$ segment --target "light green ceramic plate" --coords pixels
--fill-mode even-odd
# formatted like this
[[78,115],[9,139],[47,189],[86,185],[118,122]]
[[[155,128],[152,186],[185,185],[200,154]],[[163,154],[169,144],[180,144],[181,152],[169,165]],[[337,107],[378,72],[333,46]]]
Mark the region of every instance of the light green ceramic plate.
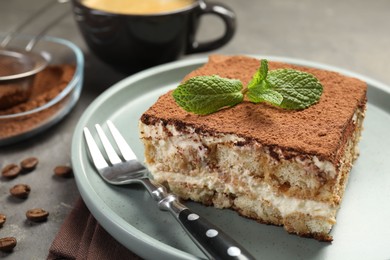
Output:
[[[261,57],[270,60],[279,61],[331,70],[362,79],[368,83],[368,107],[363,136],[360,145],[361,154],[352,171],[349,182],[336,224],[332,232],[334,239],[333,243],[324,243],[287,234],[282,227],[263,225],[256,222],[239,216],[231,210],[220,210],[193,203],[186,203],[194,210],[220,227],[242,244],[259,259],[388,259],[390,255],[388,247],[390,243],[390,140],[390,88],[371,79],[338,68],[300,60],[276,57]],[[85,202],[94,216],[107,231],[122,244],[142,257],[150,259],[184,259],[205,258],[169,213],[159,211],[155,203],[141,186],[114,187],[103,182],[90,164],[85,147],[82,132],[84,125],[92,128],[95,123],[103,124],[108,119],[114,122],[134,149],[138,157],[143,160],[143,148],[138,136],[137,123],[142,113],[157,100],[160,95],[177,86],[183,76],[206,62],[206,58],[175,62],[150,69],[129,77],[111,87],[94,101],[86,110],[75,129],[72,146],[72,162],[78,187]]]

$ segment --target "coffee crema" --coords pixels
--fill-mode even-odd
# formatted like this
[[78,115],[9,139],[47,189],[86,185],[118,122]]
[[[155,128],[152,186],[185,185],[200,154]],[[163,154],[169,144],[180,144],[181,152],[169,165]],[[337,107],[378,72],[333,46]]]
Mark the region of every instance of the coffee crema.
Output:
[[196,1],[192,0],[135,0],[81,0],[82,4],[90,8],[107,12],[121,14],[134,14],[139,15],[152,14],[165,13],[174,11],[182,9],[191,5]]

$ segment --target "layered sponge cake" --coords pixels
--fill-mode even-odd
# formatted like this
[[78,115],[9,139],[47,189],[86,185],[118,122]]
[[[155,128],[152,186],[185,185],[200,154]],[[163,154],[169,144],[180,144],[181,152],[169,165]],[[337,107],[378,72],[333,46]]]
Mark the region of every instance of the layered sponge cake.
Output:
[[[283,226],[288,232],[325,241],[332,241],[330,230],[336,222],[336,217],[353,163],[358,155],[357,145],[360,138],[366,106],[366,96],[367,86],[365,82],[334,72],[269,61],[269,69],[290,68],[314,74],[323,86],[323,93],[318,102],[304,110],[288,110],[275,107],[265,103],[255,104],[245,101],[233,107],[224,109],[210,115],[198,115],[186,112],[176,104],[171,91],[162,96],[142,116],[139,123],[140,136],[144,144],[146,163],[156,181],[165,185],[173,192],[182,198],[221,208],[230,208],[236,210],[241,215],[263,223]],[[211,56],[205,65],[187,75],[183,80],[202,75],[217,75],[221,77],[239,79],[245,86],[259,67],[259,59],[242,56]]]

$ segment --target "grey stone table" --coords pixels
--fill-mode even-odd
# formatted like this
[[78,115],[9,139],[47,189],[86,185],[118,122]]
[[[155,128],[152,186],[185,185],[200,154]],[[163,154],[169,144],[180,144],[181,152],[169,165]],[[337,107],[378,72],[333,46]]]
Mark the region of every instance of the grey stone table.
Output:
[[[237,33],[230,43],[215,52],[226,54],[255,54],[291,57],[329,64],[356,72],[390,85],[390,19],[390,1],[386,0],[367,1],[363,0],[279,0],[267,1],[245,0],[227,0],[223,2],[235,10],[238,21]],[[38,168],[31,174],[25,175],[16,180],[10,181],[0,180],[0,212],[6,213],[9,219],[4,227],[0,229],[0,237],[15,236],[19,241],[18,245],[11,254],[0,253],[0,257],[7,259],[45,259],[52,241],[79,194],[74,179],[53,178],[53,168],[58,165],[70,165],[70,142],[73,130],[84,110],[99,94],[116,82],[127,76],[116,71],[101,62],[90,53],[81,37],[71,14],[48,32],[49,35],[65,38],[80,46],[84,52],[86,61],[84,86],[78,103],[68,116],[55,126],[27,141],[0,148],[0,168],[9,163],[18,162],[26,157],[35,156],[41,160]],[[44,4],[48,0],[36,0],[32,1],[18,0],[9,1],[0,0],[0,33],[5,33],[34,10]],[[22,181],[30,185],[34,189],[27,201],[21,202],[11,199],[8,190],[14,183]],[[25,221],[24,211],[33,207],[42,207],[50,211],[49,221],[35,225]],[[206,16],[201,25],[200,39],[209,39],[222,28],[221,22],[215,18]],[[25,33],[36,32],[45,22],[45,15],[37,23],[26,29]],[[202,26],[206,23],[212,23],[216,26]]]

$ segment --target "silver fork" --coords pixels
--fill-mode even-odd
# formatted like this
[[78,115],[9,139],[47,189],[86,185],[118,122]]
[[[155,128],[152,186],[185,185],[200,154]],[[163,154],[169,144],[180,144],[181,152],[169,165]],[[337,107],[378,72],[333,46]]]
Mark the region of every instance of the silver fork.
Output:
[[113,138],[122,156],[123,161],[111,144],[100,125],[95,125],[96,130],[106,153],[109,162],[107,162],[88,128],[84,126],[84,135],[93,164],[103,179],[107,182],[114,185],[121,185],[133,183],[139,183],[143,184],[149,193],[157,202],[159,209],[164,211],[168,211],[172,214],[185,230],[198,247],[211,259],[255,259],[250,253],[220,229],[189,209],[179,201],[178,197],[173,194],[167,192],[166,188],[158,183],[149,178],[149,172],[147,168],[140,163],[132,150],[123,137],[111,121],[106,122]]

